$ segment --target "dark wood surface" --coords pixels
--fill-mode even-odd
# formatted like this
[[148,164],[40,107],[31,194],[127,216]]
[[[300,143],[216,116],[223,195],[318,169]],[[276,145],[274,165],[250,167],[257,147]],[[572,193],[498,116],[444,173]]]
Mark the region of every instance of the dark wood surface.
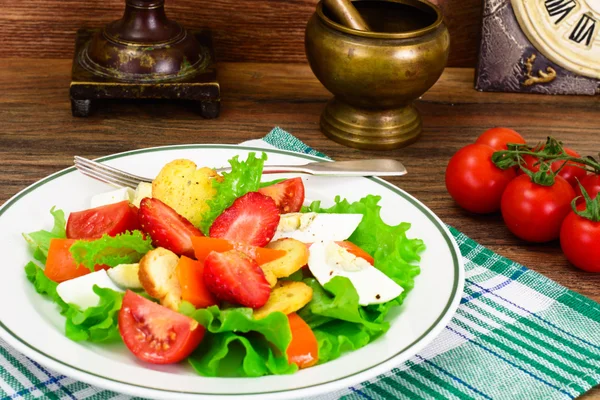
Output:
[[[471,142],[487,128],[501,125],[515,128],[531,141],[539,141],[552,134],[583,154],[599,153],[600,149],[600,97],[569,97],[482,93],[472,90],[473,69],[447,69],[441,79],[417,104],[425,119],[422,140],[404,149],[382,152],[367,152],[346,148],[323,137],[318,128],[319,115],[330,95],[316,80],[306,65],[284,64],[225,63],[218,66],[223,100],[221,118],[214,120],[202,120],[195,112],[193,105],[158,102],[107,102],[91,118],[81,119],[71,117],[68,93],[70,78],[70,60],[48,60],[0,59],[0,165],[0,205],[28,185],[51,173],[71,165],[73,155],[96,157],[127,150],[161,145],[191,143],[236,143],[249,139],[262,137],[278,124],[310,145],[339,160],[369,157],[392,157],[403,161],[410,172],[407,176],[390,180],[421,200],[443,220],[499,254],[521,263],[590,298],[600,302],[600,274],[583,273],[568,264],[557,243],[531,245],[518,240],[506,230],[499,215],[472,216],[456,207],[444,188],[444,169],[451,155],[461,147]],[[594,390],[586,398],[600,399],[600,390]]]
[[[217,59],[222,61],[285,62],[305,62],[304,47],[304,29],[310,16],[314,11],[318,0],[217,0],[209,1],[187,0],[165,0],[168,16],[191,28],[209,27],[213,32]],[[22,0],[16,1],[0,0],[0,57],[53,58],[72,58],[76,30],[81,27],[100,27],[110,21],[120,18],[124,8],[124,0],[91,1],[87,0]],[[452,41],[449,65],[459,67],[475,67],[481,21],[482,0],[434,0],[443,10],[451,35]]]

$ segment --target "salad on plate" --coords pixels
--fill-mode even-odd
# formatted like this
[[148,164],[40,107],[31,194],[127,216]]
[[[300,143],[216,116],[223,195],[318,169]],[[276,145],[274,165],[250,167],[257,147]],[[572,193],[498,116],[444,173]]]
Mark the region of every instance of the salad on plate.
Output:
[[343,353],[361,348],[388,331],[390,310],[401,305],[419,273],[420,253],[426,248],[422,240],[407,238],[408,222],[391,227],[380,218],[379,196],[368,195],[355,203],[337,197],[331,207],[323,207],[318,200],[306,205],[302,177],[262,182],[262,169],[267,156],[250,153],[245,161],[230,159],[231,171],[221,175],[211,168],[198,168],[191,160],[179,159],[166,164],[151,184],[142,182],[136,189],[122,188],[93,196],[89,209],[66,213],[54,207],[50,210],[55,222],[52,229],[22,234],[31,248],[33,260],[25,266],[25,273],[37,292],[51,299],[65,318],[64,334],[73,341],[123,342],[133,356],[147,363],[168,364],[186,360],[199,375],[214,377],[228,376],[249,377],[290,373],[338,358]]

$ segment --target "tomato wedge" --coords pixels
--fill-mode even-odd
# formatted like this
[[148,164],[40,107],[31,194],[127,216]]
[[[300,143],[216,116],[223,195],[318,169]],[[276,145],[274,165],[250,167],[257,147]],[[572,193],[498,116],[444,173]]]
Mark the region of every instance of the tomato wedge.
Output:
[[285,255],[286,251],[253,246],[245,243],[230,241],[226,239],[205,237],[192,237],[192,243],[196,259],[203,262],[211,251],[222,253],[231,250],[237,250],[245,254],[249,257],[254,259],[259,265],[261,265],[279,258]]
[[195,320],[164,307],[128,290],[125,295],[118,318],[119,330],[124,342],[130,351],[138,358],[144,361],[156,364],[168,364],[178,362],[185,358],[197,347],[204,337],[205,329]]
[[305,189],[301,177],[289,179],[284,181],[259,189],[259,193],[272,198],[275,202],[281,214],[296,212],[300,211],[304,201],[305,193]]
[[177,265],[176,270],[182,293],[182,299],[191,303],[197,308],[204,308],[218,304],[217,300],[208,290],[204,282],[203,274],[204,270],[203,262],[193,260],[185,256],[181,256]]
[[305,368],[315,365],[318,360],[318,344],[314,333],[305,321],[295,313],[287,314],[292,335],[292,340],[286,352],[290,363],[296,363],[300,369]]
[[[82,265],[78,265],[73,258],[69,250],[76,239],[59,239],[55,238],[51,239],[45,268],[44,273],[51,280],[59,283],[85,275],[91,272],[90,270]],[[103,266],[96,266],[96,270],[102,269],[106,269],[109,267]]]
[[357,257],[363,258],[372,265],[374,265],[374,258],[361,248],[353,243],[349,241],[337,241],[336,244],[346,249],[350,253]]
[[67,237],[71,239],[96,239],[105,234],[112,236],[128,231],[140,229],[140,225],[138,219],[138,211],[136,207],[129,204],[130,203],[126,200],[120,202],[99,207],[71,213],[68,219],[66,230]]

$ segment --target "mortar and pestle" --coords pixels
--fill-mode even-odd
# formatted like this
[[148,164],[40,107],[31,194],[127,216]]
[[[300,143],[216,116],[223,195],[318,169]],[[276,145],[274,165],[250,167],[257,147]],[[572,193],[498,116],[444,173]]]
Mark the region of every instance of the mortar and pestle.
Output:
[[305,39],[306,54],[312,70],[321,83],[334,95],[322,113],[320,124],[322,132],[331,139],[347,146],[363,149],[385,150],[403,147],[417,140],[422,130],[421,116],[411,103],[433,86],[443,72],[447,62],[450,38],[439,8],[425,0],[321,0],[307,25]]

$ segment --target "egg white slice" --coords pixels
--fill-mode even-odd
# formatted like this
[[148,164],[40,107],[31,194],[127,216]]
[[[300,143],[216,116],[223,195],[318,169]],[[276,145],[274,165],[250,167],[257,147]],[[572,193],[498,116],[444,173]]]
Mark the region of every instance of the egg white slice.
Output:
[[99,302],[100,298],[93,290],[93,286],[97,285],[102,288],[108,288],[117,291],[124,291],[112,282],[105,270],[100,270],[95,272],[85,275],[61,283],[56,287],[57,292],[61,299],[67,303],[76,305],[83,310],[90,307],[97,306]]
[[403,288],[364,259],[353,255],[344,248],[338,245],[333,241],[320,241],[312,244],[309,250],[308,268],[320,284],[324,285],[336,276],[346,277],[351,281],[359,296],[359,305],[364,305],[384,303],[397,297],[403,292]]
[[292,238],[305,243],[310,243],[327,240],[338,241],[346,240],[356,229],[362,220],[363,214],[336,214],[316,213],[313,212],[309,213],[297,213],[281,214],[280,221],[277,230],[272,240],[287,238]]
[[131,202],[133,198],[135,193],[133,189],[129,188],[120,188],[115,190],[108,192],[98,194],[93,196],[91,200],[91,208],[94,208],[106,205],[117,203],[126,200]]
[[147,197],[150,198],[152,197],[152,183],[144,182],[140,182],[136,188],[135,191],[132,202],[132,204],[139,208],[142,199]]
[[118,286],[124,289],[128,289],[137,290],[144,288],[143,287],[139,279],[139,263],[134,263],[132,264],[120,264],[113,268],[110,268],[107,272],[110,279]]

